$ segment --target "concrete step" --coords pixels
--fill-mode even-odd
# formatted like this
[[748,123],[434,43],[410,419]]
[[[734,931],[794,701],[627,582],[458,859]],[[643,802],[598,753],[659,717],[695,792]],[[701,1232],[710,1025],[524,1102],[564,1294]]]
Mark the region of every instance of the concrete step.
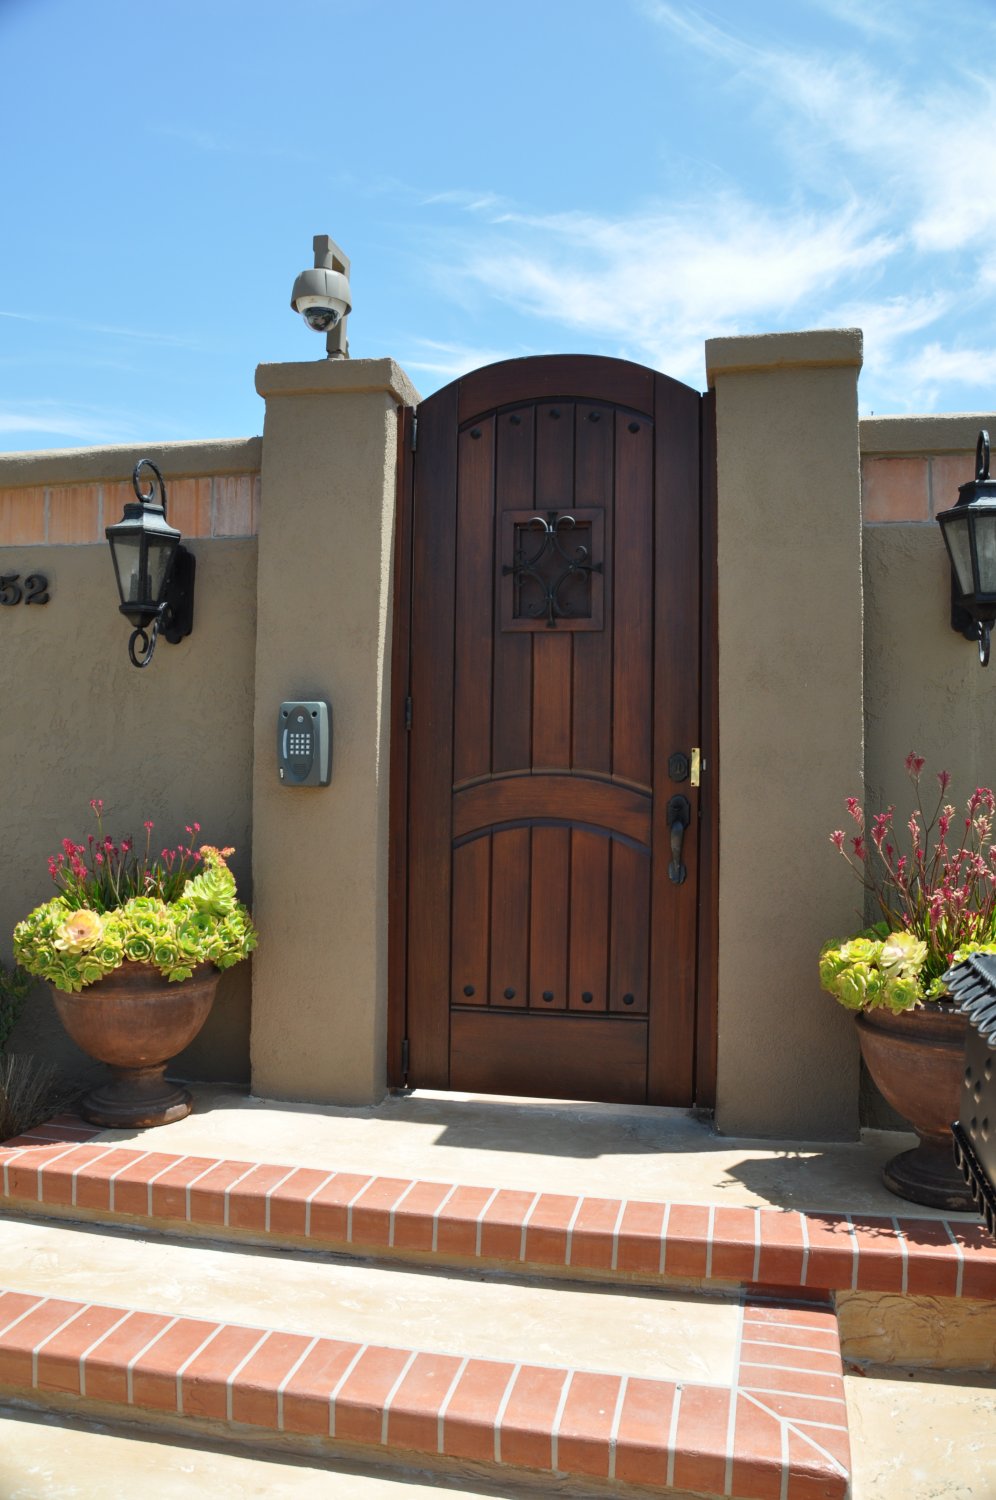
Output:
[[482,1482],[406,1466],[393,1473],[357,1461],[311,1459],[192,1435],[173,1438],[131,1425],[82,1421],[78,1413],[46,1413],[0,1408],[0,1492],[6,1500],[104,1500],[139,1494],[146,1500],[188,1500],[196,1494],[210,1495],[212,1500],[498,1500],[510,1492]]
[[0,1387],[5,1397],[94,1418],[153,1420],[163,1429],[289,1445],[328,1462],[359,1456],[458,1473],[470,1464],[489,1477],[581,1486],[605,1484],[711,1496],[844,1497],[849,1463],[841,1362],[831,1307],[751,1297],[732,1300],[545,1284],[270,1254],[262,1250],[146,1241],[102,1229],[9,1222],[0,1225]]
[[692,1285],[727,1291],[761,1285],[851,1296],[928,1298],[945,1304],[996,1298],[996,1247],[979,1223],[963,1216],[880,1215],[611,1197],[543,1191],[525,1181],[514,1187],[369,1173],[338,1155],[304,1166],[263,1159],[182,1153],[153,1147],[169,1130],[145,1133],[149,1149],[122,1143],[69,1117],[7,1143],[0,1151],[0,1210],[111,1223],[287,1248],[306,1248],[432,1265],[491,1266],[533,1273],[661,1286]]

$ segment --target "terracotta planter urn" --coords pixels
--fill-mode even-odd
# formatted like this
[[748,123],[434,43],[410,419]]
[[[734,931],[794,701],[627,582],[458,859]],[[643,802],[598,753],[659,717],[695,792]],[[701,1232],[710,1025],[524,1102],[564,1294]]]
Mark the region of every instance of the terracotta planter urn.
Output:
[[188,1090],[165,1079],[166,1065],[201,1031],[211,1009],[220,975],[211,963],[198,966],[189,980],[170,983],[151,964],[127,962],[76,994],[53,989],[55,1007],[68,1033],[86,1054],[111,1067],[112,1079],[85,1094],[79,1108],[88,1122],[109,1127],[147,1127],[179,1120],[191,1112],[192,1098]]
[[923,1008],[897,1014],[884,1009],[867,1010],[856,1017],[862,1053],[870,1074],[888,1102],[909,1121],[919,1138],[918,1147],[891,1158],[882,1171],[886,1186],[899,1196],[924,1205],[956,1211],[972,1211],[972,1199],[955,1161],[951,1125],[959,1113],[967,1019],[946,1003],[931,1003]]

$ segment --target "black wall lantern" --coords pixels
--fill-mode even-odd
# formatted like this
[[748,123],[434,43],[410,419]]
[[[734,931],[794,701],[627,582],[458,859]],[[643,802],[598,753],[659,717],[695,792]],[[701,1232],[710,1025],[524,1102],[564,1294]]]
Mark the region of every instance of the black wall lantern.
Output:
[[991,627],[996,620],[996,481],[990,478],[990,444],[988,432],[981,430],[977,442],[975,479],[959,487],[959,499],[955,506],[937,516],[952,564],[952,627],[970,639],[978,639],[980,661],[985,666],[989,663]]
[[[142,669],[150,663],[160,631],[174,645],[192,631],[195,558],[180,542],[181,532],[166,522],[167,495],[164,480],[156,465],[144,458],[137,464],[131,477],[138,503],[127,501],[121,521],[104,529],[110,545],[121,602],[120,610],[135,628],[129,641],[129,656],[133,665]],[[154,477],[146,494],[140,487],[141,469],[149,469]],[[161,498],[156,500],[156,484]]]

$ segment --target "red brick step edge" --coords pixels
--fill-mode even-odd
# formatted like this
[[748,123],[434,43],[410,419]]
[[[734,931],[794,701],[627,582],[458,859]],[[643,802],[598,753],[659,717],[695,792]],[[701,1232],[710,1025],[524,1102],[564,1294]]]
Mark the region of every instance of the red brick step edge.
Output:
[[504,1265],[666,1281],[670,1278],[746,1286],[761,1284],[814,1291],[856,1290],[984,1299],[996,1297],[996,1248],[978,1224],[906,1216],[882,1217],[745,1207],[691,1205],[497,1188],[139,1150],[102,1142],[77,1117],[66,1116],[0,1147],[2,1203],[7,1209],[38,1207],[168,1227],[190,1225],[204,1232],[227,1231],[256,1241],[346,1252]]

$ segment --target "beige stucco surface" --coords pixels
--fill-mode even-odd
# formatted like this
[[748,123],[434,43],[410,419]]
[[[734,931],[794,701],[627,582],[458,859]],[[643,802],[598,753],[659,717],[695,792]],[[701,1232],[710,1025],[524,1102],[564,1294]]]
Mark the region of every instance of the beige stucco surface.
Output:
[[857,1126],[857,1045],[849,1019],[818,987],[815,956],[828,937],[853,924],[854,894],[827,841],[844,796],[862,787],[863,769],[860,491],[856,382],[861,355],[860,332],[836,331],[707,342],[707,362],[717,399],[719,596],[720,868],[718,1123],[724,1133],[834,1138],[853,1135]]
[[[348,1103],[377,1100],[385,1091],[386,1065],[390,638],[398,407],[416,395],[403,373],[388,359],[259,367],[256,386],[267,399],[262,473],[266,502],[259,538],[259,609],[255,691],[254,864],[256,910],[262,938],[254,969],[252,1060],[254,1090],[280,1098]],[[333,733],[332,783],[323,789],[281,786],[276,761],[277,715],[282,700],[325,699],[332,705]]]
[[150,442],[139,445],[108,445],[0,454],[0,489],[40,485],[85,484],[100,480],[129,480],[136,464],[143,458],[149,459],[159,467],[165,478],[259,472],[263,441],[258,437],[233,439],[201,440],[164,443]]
[[901,1364],[934,1369],[954,1369],[996,1372],[996,1300],[954,1299],[933,1296],[854,1291],[838,1293],[835,1299],[844,1357],[848,1360],[875,1365]]
[[869,810],[879,811],[894,803],[900,833],[915,803],[904,768],[905,756],[913,749],[927,759],[922,781],[924,806],[932,806],[938,791],[935,773],[947,768],[953,777],[948,799],[961,805],[977,785],[992,785],[996,775],[996,695],[993,690],[993,668],[981,668],[976,647],[950,628],[950,568],[939,528],[932,522],[920,525],[886,524],[864,528],[864,563],[866,619],[866,772]]
[[[928,455],[974,451],[980,427],[987,429],[996,441],[996,415],[989,413],[939,414],[865,417],[859,423],[861,454],[892,455]],[[951,504],[958,497],[953,494]]]
[[[3,656],[3,711],[0,715],[0,831],[5,876],[0,883],[0,956],[10,961],[12,927],[28,910],[56,893],[47,873],[47,859],[67,836],[82,842],[95,826],[88,800],[103,798],[107,831],[144,837],[142,823],[151,818],[160,846],[187,840],[184,825],[201,822],[203,841],[236,846],[233,867],[245,898],[250,899],[252,713],[257,547],[253,540],[192,542],[197,566],[194,632],[177,647],[160,640],[151,666],[139,672],[128,663],[127,644],[130,628],[120,614],[110,556],[106,546],[1,548],[0,572],[42,573],[49,579],[50,602],[42,607],[21,605],[0,610],[0,646]],[[238,1081],[248,1077],[249,963],[224,975],[206,1029],[179,1062],[177,1071],[191,1076]],[[38,985],[12,1041],[12,1050],[48,1056],[75,1076],[92,1068],[63,1033],[45,985]]]

